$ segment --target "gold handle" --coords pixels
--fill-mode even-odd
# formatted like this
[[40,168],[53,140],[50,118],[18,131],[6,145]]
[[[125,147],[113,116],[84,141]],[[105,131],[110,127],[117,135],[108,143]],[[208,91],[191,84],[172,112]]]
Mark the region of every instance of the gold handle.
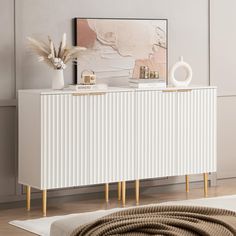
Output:
[[177,92],[179,90],[163,90],[161,91],[166,93],[167,92]]
[[193,90],[191,89],[176,89],[172,90],[162,90],[162,92],[190,92]]
[[95,96],[104,95],[107,93],[103,92],[93,92],[91,93],[73,93],[72,96]]
[[182,89],[178,90],[178,92],[191,92],[193,90],[191,89]]

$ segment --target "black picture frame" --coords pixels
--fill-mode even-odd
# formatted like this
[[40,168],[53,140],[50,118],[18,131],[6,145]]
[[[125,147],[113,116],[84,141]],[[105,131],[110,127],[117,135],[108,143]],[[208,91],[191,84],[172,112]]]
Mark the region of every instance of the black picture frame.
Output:
[[[73,44],[74,46],[78,46],[77,43],[77,38],[79,33],[77,31],[77,21],[80,19],[102,19],[119,20],[161,20],[166,21],[166,83],[168,86],[168,77],[169,59],[169,33],[168,31],[169,27],[168,23],[169,25],[168,19],[164,18],[108,18],[90,17],[74,17],[72,23],[73,21],[73,35],[74,35],[73,39]],[[77,84],[78,82],[78,70],[77,68],[78,66],[75,62],[73,69],[74,80],[74,84]]]

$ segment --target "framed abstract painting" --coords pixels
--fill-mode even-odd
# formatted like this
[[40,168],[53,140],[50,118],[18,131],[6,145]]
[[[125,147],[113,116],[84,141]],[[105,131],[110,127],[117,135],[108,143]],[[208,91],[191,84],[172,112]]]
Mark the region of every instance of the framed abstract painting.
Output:
[[74,18],[75,32],[75,45],[85,47],[88,49],[81,55],[75,69],[75,83],[79,83],[82,71],[87,70],[92,70],[96,75],[98,81],[110,80],[111,79],[121,82],[125,82],[130,78],[139,78],[140,66],[148,66],[151,71],[158,71],[160,79],[167,81],[168,55],[168,21],[165,19],[117,19]]

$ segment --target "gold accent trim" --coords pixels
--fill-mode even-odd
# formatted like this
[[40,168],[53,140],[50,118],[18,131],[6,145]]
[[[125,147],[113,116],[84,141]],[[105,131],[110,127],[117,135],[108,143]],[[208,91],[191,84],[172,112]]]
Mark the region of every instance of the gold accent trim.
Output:
[[204,196],[207,197],[208,195],[208,173],[205,173],[203,174],[204,178]]
[[140,185],[140,181],[138,180],[135,181],[135,186],[136,198],[136,202],[137,206],[139,204],[140,190],[139,192]]
[[26,199],[27,205],[27,211],[30,211],[31,207],[31,187],[30,186],[26,186],[26,197],[27,201]]
[[122,181],[122,205],[125,206],[126,204],[126,181]]
[[193,90],[191,89],[182,89],[178,90],[178,92],[191,92]]
[[109,185],[107,182],[105,185],[105,198],[106,202],[109,202]]
[[168,90],[163,90],[161,91],[167,93],[170,92],[190,92],[193,90],[191,89],[168,89],[170,90],[166,89]]
[[43,216],[46,217],[47,213],[47,190],[43,190],[42,195],[42,206]]
[[176,90],[163,90],[161,91],[165,93],[170,92],[177,92],[179,90],[174,89]]
[[186,186],[186,192],[189,193],[189,176],[187,175],[185,176]]
[[72,96],[99,96],[107,94],[104,92],[92,92],[90,93],[72,93]]
[[118,182],[118,201],[122,200],[121,199],[121,182]]

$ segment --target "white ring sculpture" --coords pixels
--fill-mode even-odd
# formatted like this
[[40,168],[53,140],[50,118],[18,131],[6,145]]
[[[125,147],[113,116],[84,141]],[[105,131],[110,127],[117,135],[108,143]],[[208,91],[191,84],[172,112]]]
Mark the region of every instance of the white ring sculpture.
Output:
[[[172,84],[176,87],[185,87],[189,85],[192,79],[193,74],[191,66],[187,63],[183,61],[183,57],[180,57],[180,61],[175,64],[174,65],[171,70],[170,73],[170,80]],[[175,78],[175,73],[177,69],[181,68],[182,67],[183,67],[187,73],[187,75],[184,81],[180,81]]]

